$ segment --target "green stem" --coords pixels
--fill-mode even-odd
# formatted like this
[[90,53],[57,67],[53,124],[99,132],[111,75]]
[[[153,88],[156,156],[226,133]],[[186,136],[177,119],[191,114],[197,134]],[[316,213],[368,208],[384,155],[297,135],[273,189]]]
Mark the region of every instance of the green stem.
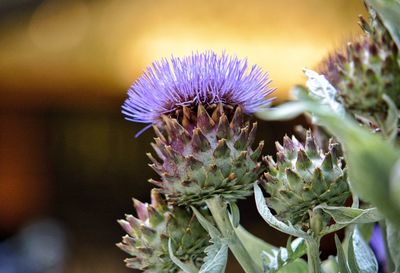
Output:
[[319,239],[317,238],[307,238],[306,240],[307,250],[308,270],[309,273],[321,273],[321,264],[319,256]]
[[385,251],[385,255],[387,262],[387,268],[388,272],[394,272],[395,268],[395,267],[394,263],[390,254],[387,238],[387,230],[386,221],[384,220],[380,220],[379,223],[380,228],[384,244]]
[[228,212],[226,204],[218,196],[213,198],[206,201],[206,203],[217,225],[223,236],[229,240],[229,247],[233,254],[240,264],[246,273],[260,273],[262,272],[261,268],[258,268],[256,264],[251,257],[237,236],[231,223]]

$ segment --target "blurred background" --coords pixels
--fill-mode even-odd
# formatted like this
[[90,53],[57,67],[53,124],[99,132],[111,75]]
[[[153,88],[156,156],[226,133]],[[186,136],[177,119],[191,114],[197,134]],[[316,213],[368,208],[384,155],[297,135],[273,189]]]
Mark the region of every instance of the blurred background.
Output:
[[[362,0],[338,0],[332,1],[310,0],[246,0],[195,0],[191,1],[177,0],[78,0],[74,1],[0,0],[0,273],[95,273],[134,272],[125,268],[122,259],[128,256],[114,246],[124,233],[115,220],[133,212],[131,196],[148,202],[150,185],[146,179],[156,176],[146,165],[152,133],[149,129],[138,140],[133,137],[143,126],[124,121],[119,109],[126,95],[126,90],[153,60],[173,54],[178,56],[211,49],[247,58],[271,73],[278,102],[289,99],[288,91],[293,84],[304,82],[302,67],[313,67],[330,52],[360,32],[357,23],[357,15],[365,13]],[[257,214],[251,198],[239,205],[247,211],[241,220],[248,229],[272,243],[285,245],[285,239],[268,227]],[[266,140],[266,152],[273,153],[273,142],[281,139],[284,134],[293,132],[293,125],[301,120],[282,123],[261,123],[258,137]],[[233,261],[226,272],[242,272]]]

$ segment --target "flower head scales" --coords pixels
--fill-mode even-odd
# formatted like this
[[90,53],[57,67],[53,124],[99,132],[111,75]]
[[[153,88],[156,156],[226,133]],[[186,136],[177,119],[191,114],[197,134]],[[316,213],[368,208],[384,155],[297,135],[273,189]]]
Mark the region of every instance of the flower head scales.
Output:
[[219,56],[211,51],[204,53],[195,53],[190,56],[181,58],[173,56],[169,62],[166,58],[153,63],[131,87],[128,92],[128,97],[122,107],[122,112],[128,120],[141,123],[156,124],[162,115],[173,112],[183,106],[195,106],[199,104],[208,105],[221,103],[225,105],[236,106],[241,106],[245,113],[250,114],[268,106],[271,100],[265,97],[274,91],[268,87],[270,81],[267,74],[262,72],[261,68],[255,65],[249,68],[246,58],[241,60],[236,57],[231,57],[224,53]]

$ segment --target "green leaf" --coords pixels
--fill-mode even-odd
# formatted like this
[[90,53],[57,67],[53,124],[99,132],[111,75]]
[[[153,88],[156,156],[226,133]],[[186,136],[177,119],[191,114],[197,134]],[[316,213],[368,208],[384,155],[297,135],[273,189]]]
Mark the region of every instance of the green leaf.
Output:
[[388,247],[390,255],[395,266],[395,270],[394,273],[400,273],[400,243],[399,245],[400,239],[400,230],[394,225],[388,221],[386,223],[386,228]]
[[399,49],[400,47],[400,0],[366,0],[366,3],[373,7],[373,8],[378,14],[382,20],[385,27],[387,28],[396,44]]
[[[268,273],[283,272],[291,272],[293,271],[286,271],[292,269],[292,267],[288,265],[294,263],[293,269],[298,269],[302,270],[302,264],[303,264],[299,258],[303,256],[307,251],[306,247],[305,240],[301,238],[297,238],[292,242],[285,248],[274,249],[269,253],[263,252],[263,259],[264,267]],[[306,273],[307,271],[307,265],[306,267]]]
[[355,228],[353,233],[349,240],[348,251],[348,261],[349,267],[352,273],[378,273],[378,265],[377,261],[373,252],[368,245],[364,240],[360,232]]
[[357,224],[357,227],[365,241],[369,242],[369,240],[370,240],[374,230],[375,223],[368,223],[366,224]]
[[306,103],[292,102],[288,102],[276,108],[269,109],[265,111],[261,112],[257,112],[256,115],[258,118],[266,120],[288,120],[296,118],[299,115],[309,110],[309,105]]
[[282,232],[296,237],[307,238],[310,236],[299,228],[297,228],[290,224],[286,224],[275,217],[273,215],[266,204],[266,202],[262,192],[259,186],[255,182],[254,187],[255,199],[257,208],[259,213],[262,217],[269,225],[278,230]]
[[341,243],[337,235],[335,233],[335,242],[337,250],[337,255],[338,265],[340,273],[353,273],[349,271],[349,270],[346,257]]
[[314,209],[321,209],[328,214],[334,219],[336,223],[346,225],[351,224],[368,223],[380,221],[383,217],[379,211],[376,208],[362,209],[347,207],[343,207],[327,206],[326,204],[322,204],[315,207]]
[[394,142],[397,136],[398,130],[398,125],[399,113],[396,105],[390,97],[385,94],[383,96],[384,101],[387,103],[388,107],[388,111],[386,119],[382,127],[382,130],[385,136],[392,142]]
[[168,248],[170,259],[182,270],[186,273],[199,273],[198,269],[192,264],[188,264],[184,263],[177,258],[174,254],[174,252],[172,248],[172,241],[173,240],[169,239],[168,244]]
[[238,207],[236,203],[235,202],[231,202],[229,203],[230,211],[230,217],[232,224],[234,228],[238,227],[240,222],[240,212]]
[[336,89],[333,87],[325,77],[325,76],[321,75],[316,72],[309,69],[304,69],[304,72],[308,79],[306,85],[310,92],[310,96],[316,98],[320,103],[329,107],[333,111],[340,116],[344,116],[345,112],[344,106],[335,100],[337,93]]
[[277,249],[277,248],[265,242],[259,238],[255,236],[246,230],[246,229],[239,225],[235,230],[236,235],[237,235],[247,251],[251,257],[253,257],[255,262],[258,266],[262,267],[263,265],[261,258],[261,253],[265,252],[270,253],[272,253],[272,250]]
[[298,259],[294,261],[285,265],[280,269],[279,269],[277,273],[308,273],[308,266],[306,262],[302,259]]
[[207,254],[204,260],[204,264],[201,267],[199,273],[220,273],[225,272],[226,264],[227,264],[228,252],[228,246],[227,242],[222,242],[224,241],[216,239],[218,240],[213,239],[214,243],[206,248],[205,251]]
[[340,273],[339,268],[338,262],[335,256],[329,256],[327,260],[323,261],[321,265],[322,268],[324,273]]
[[398,209],[400,209],[400,163],[400,159],[399,159],[392,168],[390,176],[390,184],[389,184],[391,196],[397,206]]
[[211,223],[194,207],[192,205],[191,208],[196,216],[199,222],[202,226],[209,234],[211,238],[221,238],[222,236],[220,231]]

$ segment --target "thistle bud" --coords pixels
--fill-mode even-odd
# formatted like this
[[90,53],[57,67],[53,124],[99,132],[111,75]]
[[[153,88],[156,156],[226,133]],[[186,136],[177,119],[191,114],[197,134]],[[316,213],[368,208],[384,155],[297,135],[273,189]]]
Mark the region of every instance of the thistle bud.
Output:
[[125,260],[127,267],[141,270],[147,273],[182,272],[169,258],[168,243],[170,238],[176,255],[181,261],[193,264],[200,267],[205,256],[204,251],[208,244],[210,239],[208,234],[201,226],[193,214],[182,208],[172,208],[168,206],[158,190],[152,189],[152,200],[151,204],[143,203],[134,199],[134,205],[137,217],[131,215],[127,215],[125,220],[118,221],[127,234],[117,246],[127,253],[132,257]]
[[160,63],[154,63],[152,68],[134,84],[123,107],[123,112],[129,120],[148,123],[152,123],[157,137],[152,145],[158,158],[150,156],[151,166],[161,178],[149,181],[160,187],[169,203],[179,205],[200,204],[217,194],[229,201],[244,198],[252,193],[252,185],[258,178],[263,168],[259,160],[263,145],[261,141],[255,150],[252,150],[257,124],[250,124],[248,115],[267,107],[271,101],[265,98],[274,90],[266,88],[271,80],[254,65],[251,70],[247,71],[247,61],[229,57],[224,54],[220,57],[211,52],[184,58],[172,58],[171,63],[165,60]]
[[276,162],[269,156],[263,159],[268,171],[263,175],[263,184],[266,191],[269,195],[266,200],[268,206],[274,210],[278,219],[297,225],[304,229],[320,230],[323,225],[327,225],[330,219],[329,215],[324,215],[322,211],[315,213],[313,209],[320,204],[324,203],[331,206],[342,206],[350,195],[346,172],[343,168],[333,145],[329,146],[329,150],[326,154],[318,147],[310,131],[307,132],[306,142],[304,146],[294,137],[291,139],[285,136],[283,148],[278,142],[277,146],[281,147],[278,151],[277,155],[278,161]]
[[377,126],[375,119],[377,116],[386,117],[388,106],[383,97],[384,94],[391,98],[398,108],[400,107],[400,72],[398,49],[389,32],[374,12],[370,10],[372,16],[370,25],[365,19],[361,17],[360,24],[366,35],[348,44],[343,53],[338,53],[328,58],[322,65],[321,73],[325,75],[330,82],[338,90],[337,100],[342,103],[349,112],[358,117],[368,120],[374,127]]

